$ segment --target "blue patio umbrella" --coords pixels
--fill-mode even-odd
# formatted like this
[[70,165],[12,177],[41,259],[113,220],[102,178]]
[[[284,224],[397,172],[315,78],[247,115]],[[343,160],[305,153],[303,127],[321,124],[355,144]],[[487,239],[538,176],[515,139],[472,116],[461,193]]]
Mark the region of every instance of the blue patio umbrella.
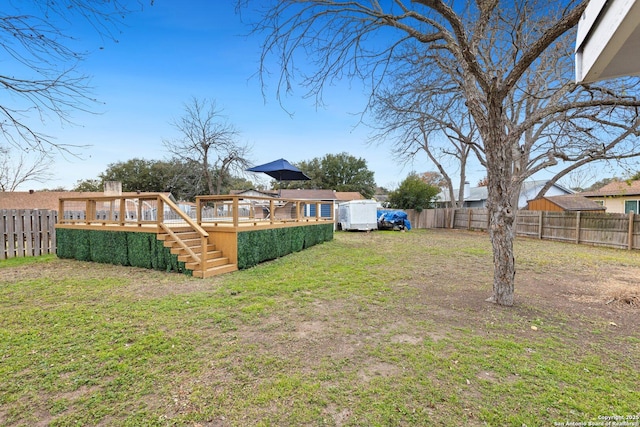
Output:
[[301,170],[291,164],[285,159],[282,158],[274,161],[247,169],[247,171],[254,172],[261,172],[266,174],[277,180],[279,184],[283,181],[291,181],[310,180],[310,178],[304,174]]

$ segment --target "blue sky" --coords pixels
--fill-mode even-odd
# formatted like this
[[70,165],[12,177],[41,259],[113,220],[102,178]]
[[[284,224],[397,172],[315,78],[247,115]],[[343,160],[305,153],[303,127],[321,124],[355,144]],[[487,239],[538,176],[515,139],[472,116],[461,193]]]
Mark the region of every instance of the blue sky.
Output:
[[[53,180],[40,184],[32,182],[22,185],[19,190],[62,187],[69,189],[79,180],[96,178],[111,163],[137,158],[167,159],[162,140],[178,138],[179,132],[170,123],[182,115],[184,106],[192,97],[214,99],[230,122],[240,131],[240,140],[252,146],[251,159],[256,165],[283,157],[294,162],[345,152],[366,160],[378,185],[393,189],[413,170],[420,172],[434,169],[422,155],[411,165],[397,164],[390,152],[391,146],[367,145],[367,138],[372,130],[359,123],[359,113],[367,101],[358,82],[342,82],[339,86],[327,88],[324,107],[316,108],[313,99],[304,99],[305,87],[294,88],[294,93],[284,99],[285,111],[276,99],[275,76],[264,97],[257,73],[260,54],[260,40],[256,37],[245,38],[248,29],[234,10],[234,1],[191,0],[187,2],[159,1],[127,17],[117,43],[101,39],[92,31],[75,32],[82,44],[92,51],[87,60],[80,64],[81,70],[92,77],[93,94],[101,103],[94,108],[100,114],[73,113],[74,125],[58,126],[56,120],[47,120],[45,131],[60,143],[91,146],[80,151],[81,158],[58,156],[53,169]],[[474,183],[485,174],[481,171],[472,171]],[[262,178],[250,173],[249,178]]]

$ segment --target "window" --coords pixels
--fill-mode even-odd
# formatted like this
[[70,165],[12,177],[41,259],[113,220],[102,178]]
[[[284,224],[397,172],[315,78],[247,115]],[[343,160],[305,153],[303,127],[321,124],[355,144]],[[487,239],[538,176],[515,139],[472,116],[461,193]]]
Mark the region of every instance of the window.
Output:
[[604,206],[604,200],[594,200],[595,203],[601,206]]
[[625,203],[625,213],[627,214],[631,212],[632,211],[635,213],[640,213],[638,209],[638,200],[626,200]]

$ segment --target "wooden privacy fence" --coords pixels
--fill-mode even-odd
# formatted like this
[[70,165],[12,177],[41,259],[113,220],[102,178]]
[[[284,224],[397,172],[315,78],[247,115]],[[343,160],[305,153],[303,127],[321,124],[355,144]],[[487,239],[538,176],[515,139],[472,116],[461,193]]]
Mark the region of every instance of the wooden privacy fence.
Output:
[[17,257],[34,256],[42,255],[56,252],[55,225],[57,221],[57,211],[53,210],[0,210],[0,245],[2,252],[0,255],[0,259],[5,259]]
[[[627,214],[609,214],[605,213],[530,211],[517,211],[514,225],[516,235],[551,240],[628,249],[640,249],[640,216],[633,213]],[[411,210],[406,210],[409,219],[413,228],[447,228],[477,230],[488,230],[489,218],[487,209],[449,209],[431,209],[418,212]]]

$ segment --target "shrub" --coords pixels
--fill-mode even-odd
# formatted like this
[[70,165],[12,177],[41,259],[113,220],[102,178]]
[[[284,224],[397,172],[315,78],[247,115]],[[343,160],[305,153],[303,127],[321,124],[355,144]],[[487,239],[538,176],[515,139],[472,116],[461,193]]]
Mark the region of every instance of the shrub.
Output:
[[164,246],[162,241],[157,240],[156,233],[150,233],[70,229],[60,228],[56,230],[57,244],[57,253],[58,257],[128,266],[133,266],[160,270],[182,272],[186,274],[193,273],[186,269],[184,263],[178,261],[177,255],[171,254],[170,249]]
[[333,224],[323,224],[300,227],[292,227],[261,230],[256,230],[238,233],[238,269],[244,269],[254,266],[261,262],[281,257],[290,253],[296,252],[322,242],[332,240],[333,238]]

